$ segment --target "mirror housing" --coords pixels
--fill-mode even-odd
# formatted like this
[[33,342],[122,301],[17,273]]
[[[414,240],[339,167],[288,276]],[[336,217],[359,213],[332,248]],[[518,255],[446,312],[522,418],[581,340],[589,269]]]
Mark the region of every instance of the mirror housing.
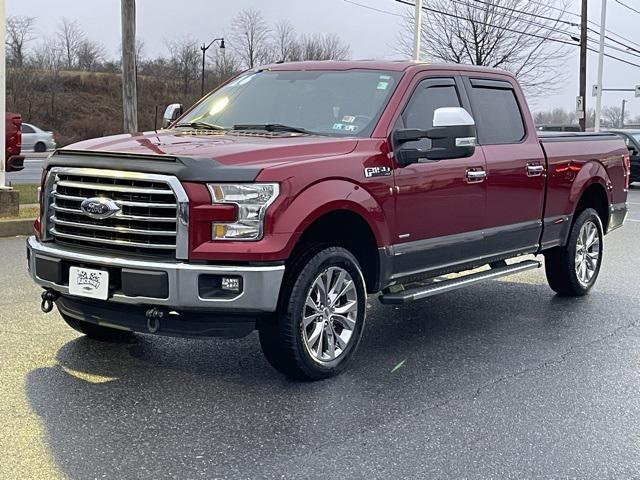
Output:
[[165,128],[169,127],[169,126],[183,114],[183,105],[178,103],[174,103],[167,106],[163,115],[162,127]]
[[[429,161],[436,161],[445,159],[469,157],[474,154],[476,142],[476,129],[474,120],[464,108],[456,107],[443,107],[435,110],[433,121],[433,128],[428,130],[410,129],[399,129],[394,131],[392,135],[392,141],[396,160],[399,165],[408,165],[425,159]],[[420,140],[425,138],[431,139],[431,149],[423,150],[403,145],[406,143]]]

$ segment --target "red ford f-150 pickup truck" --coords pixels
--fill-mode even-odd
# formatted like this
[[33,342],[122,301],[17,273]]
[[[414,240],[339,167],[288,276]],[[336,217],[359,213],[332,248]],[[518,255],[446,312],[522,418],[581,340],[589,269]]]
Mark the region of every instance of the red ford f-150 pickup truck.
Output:
[[47,161],[42,186],[42,210],[35,236],[28,239],[28,264],[33,279],[43,287],[43,311],[56,307],[67,324],[90,337],[113,339],[136,332],[191,336],[243,336],[257,328],[265,356],[278,370],[297,378],[320,379],[340,372],[354,354],[364,330],[367,294],[378,294],[384,304],[399,304],[539,266],[543,263],[523,255],[542,255],[550,287],[561,295],[583,296],[593,287],[601,267],[605,234],[621,226],[625,218],[630,155],[622,139],[612,134],[563,134],[539,137],[517,80],[509,73],[483,68],[415,63],[362,61],[284,63],[247,71],[223,85],[183,114],[179,105],[171,105],[165,114],[169,127],[160,131],[89,140],[55,151]]

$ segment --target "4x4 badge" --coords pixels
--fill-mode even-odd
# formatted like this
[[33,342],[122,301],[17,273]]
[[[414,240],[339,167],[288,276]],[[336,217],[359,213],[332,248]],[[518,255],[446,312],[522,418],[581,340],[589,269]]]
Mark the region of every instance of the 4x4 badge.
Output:
[[375,167],[368,167],[364,169],[364,174],[366,178],[376,177],[381,176],[390,176],[392,171],[390,167],[382,166],[377,166]]

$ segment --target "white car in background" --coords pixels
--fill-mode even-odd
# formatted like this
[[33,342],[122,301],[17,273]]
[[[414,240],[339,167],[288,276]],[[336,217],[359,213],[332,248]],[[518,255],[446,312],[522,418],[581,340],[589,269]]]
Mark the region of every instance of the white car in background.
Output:
[[22,144],[21,148],[22,152],[28,152],[32,151],[37,152],[43,152],[55,149],[56,147],[56,143],[54,139],[53,132],[44,131],[41,129],[31,124],[26,123],[22,123],[21,132],[22,130]]

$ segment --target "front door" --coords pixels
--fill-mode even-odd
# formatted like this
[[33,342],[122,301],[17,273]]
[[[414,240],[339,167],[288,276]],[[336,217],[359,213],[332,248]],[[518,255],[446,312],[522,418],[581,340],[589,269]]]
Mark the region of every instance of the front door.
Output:
[[[483,255],[483,230],[485,219],[486,183],[483,176],[486,169],[484,156],[480,148],[471,157],[422,162],[395,168],[396,208],[393,252],[395,277],[429,272],[443,269],[472,260]],[[441,107],[468,107],[465,97],[461,95],[462,85],[454,76],[424,78],[417,82],[415,89],[396,124],[396,128],[408,128],[427,129],[432,128],[434,111]],[[419,141],[421,150],[429,148],[429,139]]]

